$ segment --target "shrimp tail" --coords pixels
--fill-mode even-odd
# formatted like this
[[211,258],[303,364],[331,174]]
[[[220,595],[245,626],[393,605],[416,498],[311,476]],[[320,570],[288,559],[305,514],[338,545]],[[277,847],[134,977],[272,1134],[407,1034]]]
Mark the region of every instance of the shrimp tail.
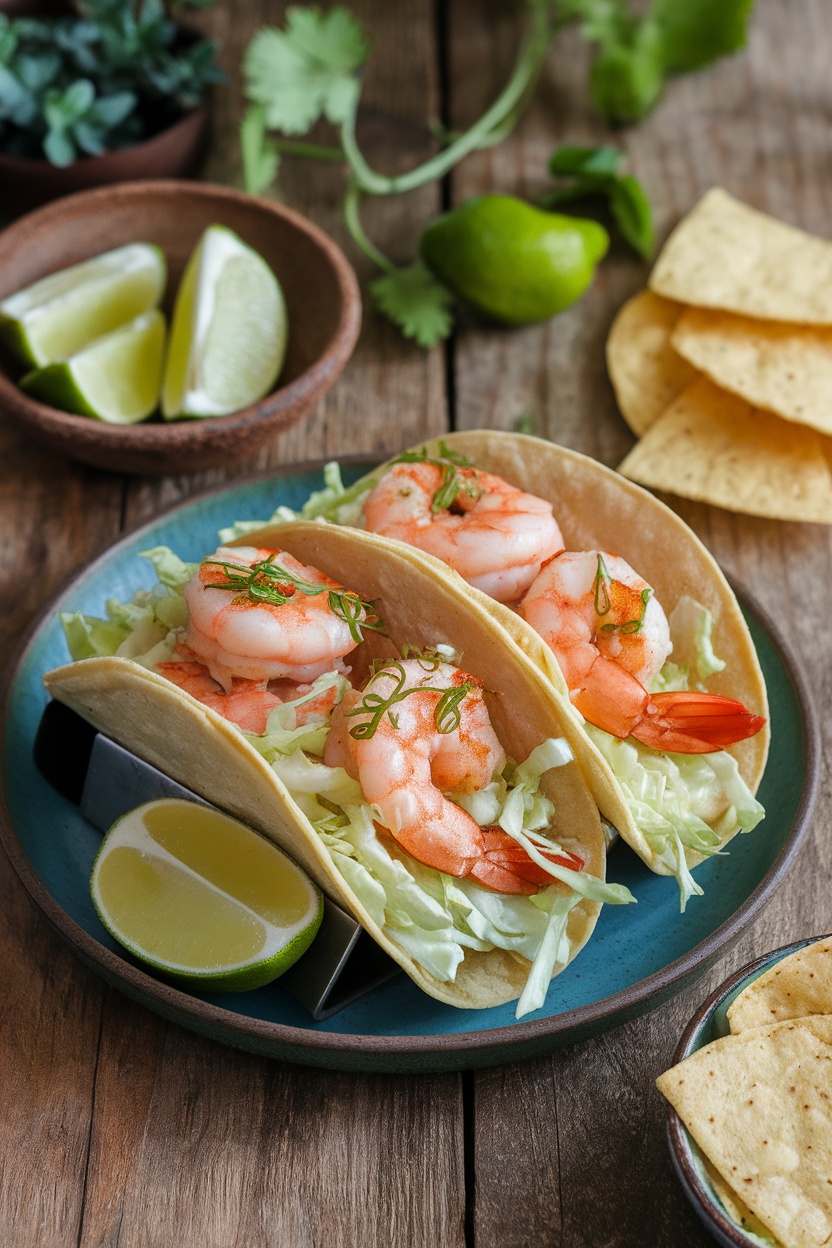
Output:
[[766,719],[753,713],[737,700],[719,695],[696,691],[678,691],[650,695],[641,718],[631,729],[631,735],[644,744],[659,750],[684,753],[712,753],[755,735],[764,725]]
[[[531,858],[523,847],[507,834],[498,828],[482,828],[482,855],[469,869],[468,876],[487,888],[507,894],[520,895],[530,895],[536,893],[542,885],[552,884],[553,876]],[[569,852],[553,853],[549,851],[541,851],[544,857],[553,863],[578,871],[584,867],[583,860]]]

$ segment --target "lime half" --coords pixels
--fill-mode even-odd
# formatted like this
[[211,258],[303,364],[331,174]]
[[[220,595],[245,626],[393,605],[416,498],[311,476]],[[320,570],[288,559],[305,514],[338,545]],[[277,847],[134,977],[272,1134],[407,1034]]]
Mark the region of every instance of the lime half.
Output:
[[286,971],[307,949],[318,930],[323,914],[323,895],[301,869],[270,841],[220,811],[178,799],[166,799],[142,805],[118,820],[108,832],[94,864],[91,879],[92,900],[104,926],[116,940],[140,960],[167,977],[202,991],[243,991],[262,986]]
[[161,389],[165,343],[165,320],[161,311],[153,310],[138,317],[128,324],[106,335],[66,361],[51,364],[27,374],[20,382],[21,388],[43,402],[67,412],[90,416],[112,424],[132,424],[146,419],[158,406]]
[[165,287],[166,265],[161,249],[149,244],[135,243],[116,249],[48,276],[0,302],[0,334],[9,347],[25,362],[39,367],[69,358],[90,343],[159,304]]
[[162,411],[165,419],[218,416],[238,411],[258,401],[272,389],[284,362],[287,337],[287,315],[283,293],[275,275],[260,255],[229,229],[214,224],[206,230],[188,262],[176,298],[163,386]]

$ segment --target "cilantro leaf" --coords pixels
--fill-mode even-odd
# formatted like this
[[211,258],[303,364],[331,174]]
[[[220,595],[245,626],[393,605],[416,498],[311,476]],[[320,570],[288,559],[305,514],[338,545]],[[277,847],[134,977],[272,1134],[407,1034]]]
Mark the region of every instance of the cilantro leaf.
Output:
[[360,89],[358,72],[369,54],[370,46],[362,25],[345,9],[339,6],[323,13],[317,8],[291,8],[287,9],[285,29],[265,28],[256,34],[249,45],[243,61],[248,99],[264,107],[265,125],[288,134],[304,134],[323,116],[336,125],[347,119],[356,106]]
[[535,413],[530,411],[526,411],[517,416],[513,423],[514,431],[518,433],[534,436],[540,436],[538,425],[538,419]]
[[649,18],[633,22],[622,37],[603,43],[592,65],[590,75],[590,88],[593,102],[603,118],[613,124],[626,124],[640,120],[655,106],[662,92],[664,82],[665,54],[662,32],[657,22]]
[[650,204],[640,183],[631,174],[615,178],[609,190],[609,199],[610,209],[626,241],[644,258],[649,258],[653,248],[654,238],[654,229]]
[[555,150],[549,162],[549,172],[565,181],[540,198],[541,206],[550,208],[590,196],[598,196],[605,200],[625,240],[643,257],[649,257],[654,242],[654,232],[650,204],[640,183],[631,175],[621,175],[616,171],[623,157],[617,149],[604,145],[596,148],[567,146]]
[[664,49],[664,66],[668,72],[681,72],[695,70],[722,56],[730,54],[742,48],[746,43],[747,22],[755,0],[685,0],[684,4],[676,0],[654,0],[653,16],[661,30]]
[[243,169],[243,179],[246,192],[255,195],[262,193],[273,181],[278,171],[280,157],[275,145],[266,135],[265,110],[262,105],[252,105],[246,112],[240,125],[240,139]]
[[413,339],[422,347],[431,347],[450,335],[453,324],[452,308],[453,295],[420,261],[408,267],[383,276],[372,283],[370,290],[375,303],[384,314],[399,327],[405,336]]
[[549,170],[555,176],[575,176],[605,174],[615,174],[622,158],[622,153],[610,146],[604,145],[593,147],[566,145],[556,150],[550,159]]

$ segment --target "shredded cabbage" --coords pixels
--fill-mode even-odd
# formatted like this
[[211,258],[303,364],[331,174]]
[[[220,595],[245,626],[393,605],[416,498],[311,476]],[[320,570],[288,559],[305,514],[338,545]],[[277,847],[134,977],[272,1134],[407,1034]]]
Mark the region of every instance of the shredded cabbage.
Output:
[[156,547],[140,554],[151,562],[159,580],[152,588],[139,590],[129,602],[124,603],[112,597],[105,603],[106,619],[85,615],[79,612],[62,612],[60,616],[72,660],[117,655],[130,658],[148,668],[170,659],[175,645],[187,620],[187,606],[181,593],[197,566],[183,562],[168,547]]
[[339,462],[333,461],[324,466],[324,488],[313,493],[298,511],[280,505],[267,520],[238,521],[219,531],[220,541],[226,543],[263,527],[300,519],[322,519],[341,525],[357,527],[365,499],[375,485],[377,477],[363,478],[348,488],[343,485]]
[[[631,738],[621,740],[586,722],[586,731],[611,767],[633,817],[659,862],[677,879],[680,891],[680,908],[683,913],[689,898],[704,892],[691,874],[689,858],[692,853],[708,856],[719,854],[724,841],[736,832],[748,833],[764,818],[764,810],[741,777],[735,759],[725,751],[703,754],[660,753]],[[712,617],[706,607],[684,596],[669,617],[674,646],[687,660],[681,665],[668,662],[650,689],[654,692],[700,687],[707,676],[726,666],[715,654],[711,641]]]

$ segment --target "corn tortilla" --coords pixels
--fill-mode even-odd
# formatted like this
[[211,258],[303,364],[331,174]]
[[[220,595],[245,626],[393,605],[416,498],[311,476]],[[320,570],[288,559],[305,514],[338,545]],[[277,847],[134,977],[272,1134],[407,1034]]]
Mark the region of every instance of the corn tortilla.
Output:
[[832,244],[748,207],[719,187],[709,191],[673,231],[661,252],[650,276],[649,287],[655,294],[686,304],[722,310],[760,319],[801,324],[832,325]]
[[730,1035],[705,1046],[658,1078],[657,1086],[668,1099],[703,1152],[743,1202],[786,1248],[822,1248],[832,1235],[832,1017],[811,1017]]
[[734,511],[775,519],[832,524],[832,441],[806,427],[787,422],[720,389],[711,381],[703,377],[675,400],[619,465],[619,473],[641,484]]
[[832,940],[821,940],[797,951],[776,963],[743,990],[732,1003],[727,1012],[730,1029],[735,1034],[751,1028],[812,1015],[832,1014]]
[[621,413],[632,431],[638,436],[644,433],[674,399],[694,381],[698,368],[682,357],[672,344],[672,333],[684,309],[681,305],[645,290],[635,295],[623,305],[613,322],[606,344],[606,357],[609,375]]
[[832,328],[787,325],[692,308],[681,314],[672,332],[672,348],[692,366],[704,372],[719,386],[744,399],[752,405],[774,413],[787,420],[811,427],[826,435],[832,434]]
[[[591,458],[531,436],[493,431],[454,432],[420,445],[433,455],[441,454],[440,442],[469,459],[473,464],[551,502],[568,550],[609,549],[624,557],[652,587],[669,616],[681,598],[692,594],[712,613],[714,649],[727,665],[708,680],[709,691],[738,699],[752,711],[768,718],[768,706],[764,680],[752,641],[735,596],[712,556],[687,525],[664,504]],[[638,826],[611,768],[580,726],[583,722],[575,711],[575,720],[564,729],[593,789],[600,810],[651,869],[663,875],[672,873],[658,858]],[[568,692],[557,662],[545,642],[517,614],[468,586],[446,565],[411,547],[402,547],[413,564],[427,560],[448,583],[457,583],[471,601],[477,601],[501,625],[516,647],[528,655],[567,701]],[[750,790],[757,791],[769,749],[768,722],[756,736],[729,747]],[[702,861],[701,856],[686,848],[686,859],[690,867]]]
[[[442,982],[421,968],[372,918],[337,869],[319,837],[268,763],[233,725],[158,674],[122,657],[83,659],[47,673],[43,682],[52,697],[70,706],[101,731],[213,803],[271,838],[307,871],[328,896],[347,909],[425,992],[445,1003],[462,1008],[484,1008],[516,999],[523,989],[531,964],[518,954],[496,949],[485,952],[467,950],[453,982]],[[539,742],[562,735],[569,712],[534,665],[516,647],[509,647],[486,611],[429,569],[412,564],[395,544],[365,533],[300,522],[265,529],[236,543],[286,550],[376,603],[389,632],[390,643],[367,633],[357,651],[389,652],[390,644],[421,647],[446,642],[461,654],[461,665],[483,681],[493,725],[510,758],[524,759]],[[546,772],[540,786],[555,804],[553,836],[585,859],[585,871],[605,878],[605,844],[597,806],[577,761]],[[590,937],[601,905],[582,899],[570,912],[567,931],[573,958]],[[359,665],[371,656],[358,653]]]

